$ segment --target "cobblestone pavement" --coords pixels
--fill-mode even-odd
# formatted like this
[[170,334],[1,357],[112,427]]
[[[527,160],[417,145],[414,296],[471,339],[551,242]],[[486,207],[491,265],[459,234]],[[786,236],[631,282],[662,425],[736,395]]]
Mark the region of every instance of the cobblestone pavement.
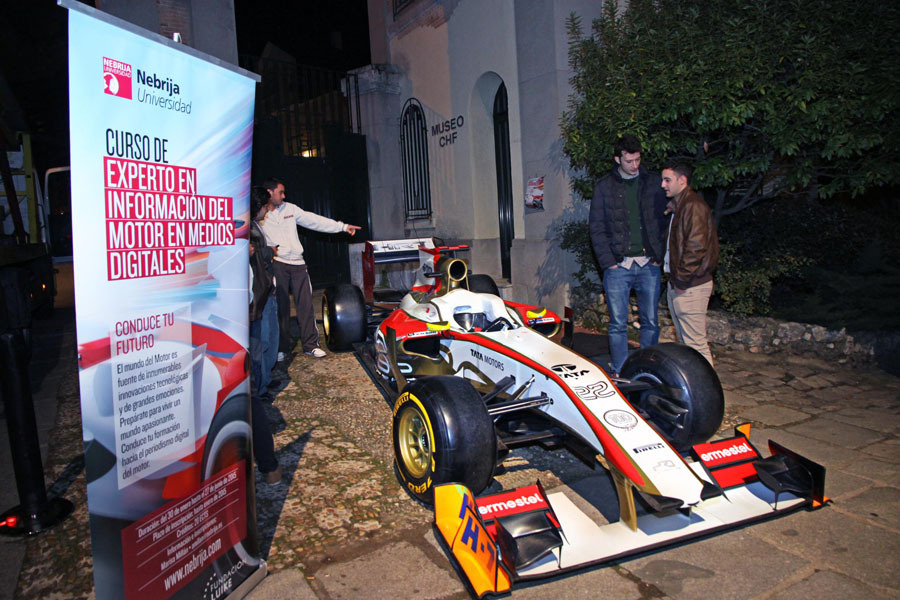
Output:
[[[740,421],[754,422],[752,441],[762,448],[770,437],[828,467],[826,491],[835,502],[823,510],[798,514],[603,568],[514,589],[513,598],[582,598],[602,596],[608,598],[830,598],[898,598],[900,541],[900,379],[873,368],[846,370],[813,358],[717,351],[717,369],[726,392],[725,435]],[[270,574],[248,597],[253,599],[395,597],[451,599],[469,597],[431,533],[431,512],[402,492],[393,474],[389,407],[351,354],[330,354],[322,360],[298,354],[287,367],[288,378],[268,411],[274,426],[276,448],[285,476],[280,484],[267,485],[257,476],[259,528]],[[92,596],[91,562],[83,470],[80,463],[81,435],[75,363],[59,386],[57,422],[46,467],[47,481],[76,504],[75,516],[50,532],[26,541],[8,542],[27,546],[15,593],[16,598],[84,598]],[[525,449],[512,453],[493,488],[511,488],[541,479],[545,486],[583,490],[607,479],[604,472],[591,470],[566,452]]]

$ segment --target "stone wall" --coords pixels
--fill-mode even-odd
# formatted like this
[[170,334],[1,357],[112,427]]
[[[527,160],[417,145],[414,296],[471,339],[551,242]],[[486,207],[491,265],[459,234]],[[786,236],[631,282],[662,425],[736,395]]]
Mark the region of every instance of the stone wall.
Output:
[[[900,373],[900,331],[861,331],[833,330],[817,325],[783,321],[766,317],[740,317],[720,310],[709,310],[707,324],[709,340],[715,353],[715,344],[729,349],[768,354],[782,352],[812,355],[844,365],[852,365],[862,363],[873,363],[892,373]],[[658,308],[662,340],[675,340],[674,329],[664,299]],[[636,339],[639,328],[636,300],[632,297],[629,319],[630,337]],[[605,301],[601,294],[599,311],[604,324],[608,323]]]

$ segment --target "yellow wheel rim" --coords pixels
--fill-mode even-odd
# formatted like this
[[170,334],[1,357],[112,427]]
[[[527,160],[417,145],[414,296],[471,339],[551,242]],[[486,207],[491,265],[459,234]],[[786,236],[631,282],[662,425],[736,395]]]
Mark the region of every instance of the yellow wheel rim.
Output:
[[402,409],[398,425],[398,442],[400,455],[404,465],[410,476],[417,479],[424,478],[432,462],[432,442],[425,418],[415,406],[407,406]]
[[330,313],[328,309],[328,305],[327,302],[323,304],[322,308],[323,318],[323,326],[325,334],[326,340],[330,340]]

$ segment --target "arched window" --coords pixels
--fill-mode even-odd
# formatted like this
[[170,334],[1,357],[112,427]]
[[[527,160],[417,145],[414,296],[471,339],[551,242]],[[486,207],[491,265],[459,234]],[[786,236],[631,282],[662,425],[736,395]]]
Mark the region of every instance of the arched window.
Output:
[[500,252],[502,276],[506,279],[511,279],[511,248],[514,237],[513,204],[509,132],[508,97],[505,84],[501,83],[495,96],[493,110],[495,153],[499,217],[500,233]]
[[405,104],[402,111],[400,139],[403,185],[406,219],[430,218],[431,214],[430,184],[427,139],[427,128],[424,111],[419,101],[411,97]]

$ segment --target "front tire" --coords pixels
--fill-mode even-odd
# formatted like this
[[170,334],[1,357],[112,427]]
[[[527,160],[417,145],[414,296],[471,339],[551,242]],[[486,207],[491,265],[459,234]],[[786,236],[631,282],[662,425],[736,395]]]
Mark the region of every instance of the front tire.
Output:
[[408,384],[394,405],[392,434],[396,468],[401,482],[410,494],[426,504],[433,503],[433,486],[451,482],[461,483],[477,495],[490,484],[496,463],[497,445],[493,422],[479,394],[468,381],[453,376],[431,376],[418,379]]
[[677,343],[665,343],[640,349],[629,356],[622,367],[621,376],[626,379],[649,382],[653,389],[629,394],[629,401],[644,415],[678,452],[685,453],[695,444],[707,441],[720,428],[724,415],[724,394],[716,372],[703,356],[693,349]]
[[365,340],[367,331],[367,323],[365,303],[361,290],[357,287],[349,284],[340,284],[326,290],[323,295],[322,308],[323,322],[326,344],[332,351],[343,351],[351,349],[353,344]]

